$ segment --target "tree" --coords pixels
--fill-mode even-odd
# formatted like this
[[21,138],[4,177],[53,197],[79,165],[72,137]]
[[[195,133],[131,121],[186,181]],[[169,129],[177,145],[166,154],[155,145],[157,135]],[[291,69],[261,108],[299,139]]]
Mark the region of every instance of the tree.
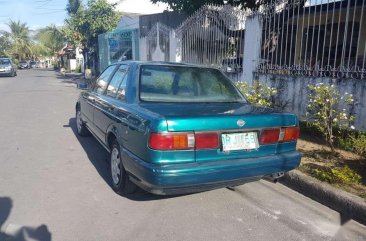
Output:
[[61,29],[54,25],[51,25],[46,27],[39,30],[35,36],[35,38],[40,46],[37,47],[39,54],[53,56],[55,53],[63,47],[65,40],[65,38],[61,30]]
[[3,31],[4,32],[0,32],[0,57],[10,57],[11,55],[10,51],[11,49],[11,42],[9,36],[9,34],[7,32]]
[[76,14],[78,11],[82,6],[82,0],[68,0],[68,3],[66,9],[69,15]]
[[10,32],[8,32],[8,35],[12,46],[10,50],[13,55],[16,54],[18,55],[20,59],[31,56],[32,52],[32,47],[31,49],[32,44],[30,36],[30,32],[29,28],[26,23],[22,23],[19,21],[15,22],[17,21],[10,20],[7,24],[10,28]]
[[221,5],[225,3],[229,4],[233,6],[238,6],[244,9],[250,9],[255,10],[259,8],[259,6],[260,6],[266,3],[270,2],[270,0],[227,0],[205,0],[201,1],[197,0],[183,0],[185,1],[179,0],[150,0],[154,3],[156,3],[160,2],[168,4],[171,9],[175,11],[184,12],[188,14],[192,14],[193,13],[204,5],[207,4],[212,4]]
[[98,35],[115,29],[121,16],[115,9],[116,4],[111,4],[104,0],[89,0],[86,7],[80,5],[77,11],[70,14],[68,18],[65,21],[65,27],[63,32],[69,41],[73,43],[74,46],[81,46],[86,60],[87,67],[90,67],[89,59],[87,55],[89,54],[94,59],[95,63],[98,61]]

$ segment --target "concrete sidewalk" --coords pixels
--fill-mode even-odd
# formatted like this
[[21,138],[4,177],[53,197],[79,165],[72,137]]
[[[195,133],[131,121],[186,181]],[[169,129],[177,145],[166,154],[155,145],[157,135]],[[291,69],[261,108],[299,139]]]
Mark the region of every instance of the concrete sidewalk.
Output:
[[366,225],[366,202],[361,198],[357,196],[352,194],[336,188],[326,183],[320,181],[312,177],[306,175],[297,170],[294,170],[287,173],[284,177],[279,179],[279,182],[304,195],[334,210],[339,212],[341,215],[342,223],[344,223],[351,219]]

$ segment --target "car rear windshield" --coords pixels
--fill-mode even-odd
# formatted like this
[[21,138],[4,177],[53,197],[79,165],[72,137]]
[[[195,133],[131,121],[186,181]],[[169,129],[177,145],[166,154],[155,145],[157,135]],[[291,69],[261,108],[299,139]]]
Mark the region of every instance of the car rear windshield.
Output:
[[10,64],[10,60],[8,59],[0,59],[0,64],[5,65]]
[[220,71],[216,69],[199,67],[175,66],[155,65],[143,65],[140,69],[140,99],[144,101],[157,102],[184,102],[188,103],[207,102],[245,102],[245,100],[229,79],[224,76]]

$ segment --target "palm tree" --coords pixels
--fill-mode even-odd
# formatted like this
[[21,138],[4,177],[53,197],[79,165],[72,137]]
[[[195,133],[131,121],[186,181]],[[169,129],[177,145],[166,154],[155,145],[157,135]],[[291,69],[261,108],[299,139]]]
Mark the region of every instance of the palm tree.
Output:
[[11,55],[10,51],[11,47],[11,42],[9,36],[9,34],[5,31],[0,31],[0,57],[10,57]]
[[60,29],[56,26],[55,25],[51,25],[46,27],[39,30],[35,37],[36,41],[37,40],[40,45],[44,46],[43,50],[47,51],[46,55],[53,55],[59,50],[63,47],[65,40],[64,36]]
[[26,23],[21,23],[19,20],[17,21],[10,20],[7,24],[9,26],[10,30],[8,34],[11,41],[12,46],[11,50],[13,54],[17,54],[18,55],[20,59],[22,59],[32,54],[32,50],[31,48],[32,44],[30,36],[30,32],[29,28]]

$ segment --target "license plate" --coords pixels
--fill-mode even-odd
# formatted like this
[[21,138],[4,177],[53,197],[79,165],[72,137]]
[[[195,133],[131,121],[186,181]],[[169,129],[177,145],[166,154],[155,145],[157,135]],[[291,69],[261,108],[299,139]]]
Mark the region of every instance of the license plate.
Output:
[[255,132],[247,132],[245,133],[237,133],[223,134],[221,135],[223,152],[224,151],[242,150],[246,150],[257,149],[259,146],[258,142],[257,133]]

